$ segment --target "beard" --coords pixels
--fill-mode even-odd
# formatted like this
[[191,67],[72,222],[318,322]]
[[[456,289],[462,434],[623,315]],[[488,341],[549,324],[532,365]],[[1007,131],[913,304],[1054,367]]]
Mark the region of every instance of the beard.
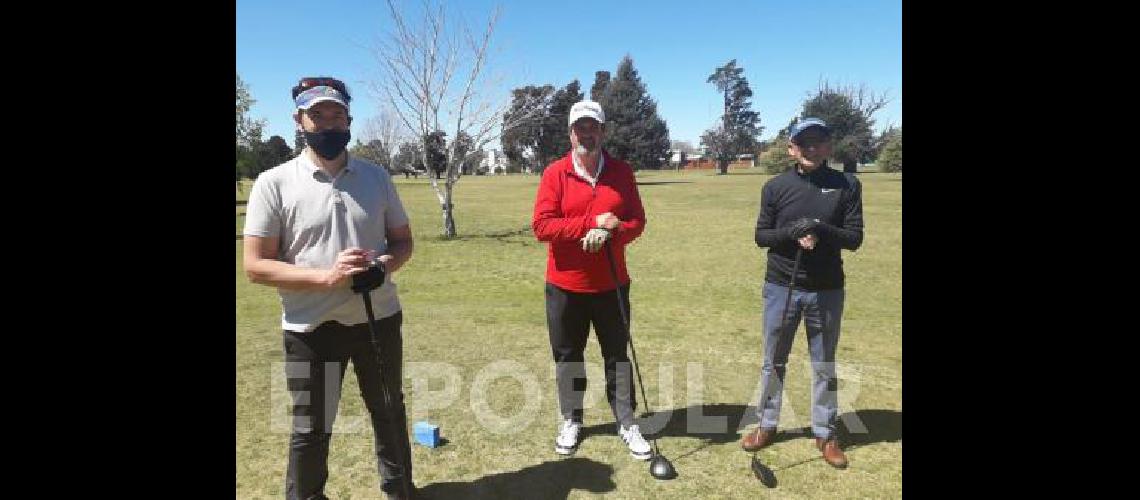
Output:
[[597,152],[598,146],[597,142],[592,140],[583,140],[575,147],[574,152],[580,155],[592,154]]

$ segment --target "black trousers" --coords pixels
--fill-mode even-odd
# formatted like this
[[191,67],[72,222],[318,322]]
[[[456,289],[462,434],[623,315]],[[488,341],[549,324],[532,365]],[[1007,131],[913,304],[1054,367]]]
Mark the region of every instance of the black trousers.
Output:
[[[369,412],[373,431],[382,491],[386,493],[400,492],[406,483],[410,487],[412,479],[411,459],[406,416],[402,391],[402,311],[375,322],[379,346],[379,359],[372,343],[367,323],[349,326],[329,321],[309,333],[284,332],[287,383],[292,399],[293,423],[286,480],[286,499],[291,500],[306,500],[312,497],[321,498],[328,475],[327,461],[330,440],[340,398],[342,382],[348,363],[351,359],[363,399]],[[381,370],[391,398],[392,408],[386,407],[381,384]]]
[[[626,348],[628,336],[622,321],[615,291],[595,293],[578,293],[565,290],[546,282],[545,293],[549,338],[556,367],[556,382],[562,418],[582,422],[584,394],[587,386],[584,355],[590,326],[592,323],[602,351],[606,383],[606,396],[618,424],[628,426],[633,424],[636,405],[633,395],[633,383],[631,367]],[[622,288],[622,299],[629,314],[629,284]]]

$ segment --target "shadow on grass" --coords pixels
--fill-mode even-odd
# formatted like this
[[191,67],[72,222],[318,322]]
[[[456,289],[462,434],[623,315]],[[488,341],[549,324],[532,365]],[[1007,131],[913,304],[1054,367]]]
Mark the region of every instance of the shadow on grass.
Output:
[[[443,243],[467,241],[485,239],[495,239],[502,243],[519,244],[524,246],[535,245],[540,243],[532,237],[532,227],[528,225],[517,229],[488,233],[460,234],[454,238],[447,239],[438,234],[425,238],[432,241]],[[511,238],[526,237],[531,237],[520,241]]]
[[[706,404],[655,412],[637,419],[645,438],[698,437],[704,441],[694,449],[685,451],[674,457],[670,455],[668,443],[659,443],[664,454],[674,460],[686,457],[711,445],[719,445],[737,441],[742,437],[738,430],[749,428],[758,423],[755,407],[736,404]],[[838,415],[838,439],[845,450],[882,442],[896,442],[901,440],[902,413],[894,410],[864,409]],[[772,441],[773,445],[796,439],[810,439],[814,437],[809,426],[794,428],[781,428]],[[585,426],[581,430],[581,440],[596,435],[616,436],[616,424],[611,421],[607,423]]]
[[[889,410],[859,410],[840,415],[840,424],[838,430],[838,439],[843,449],[848,452],[861,447],[877,443],[890,442],[897,442],[901,440],[902,413],[897,411]],[[769,467],[776,465],[779,466],[769,470],[774,473],[785,470],[814,461],[822,461],[822,456],[816,455],[810,458],[787,464],[769,463],[763,464]],[[773,442],[777,443],[791,438],[780,439],[786,434],[781,431]],[[810,428],[802,428],[803,436],[811,438]]]
[[606,493],[614,490],[616,486],[612,478],[614,471],[613,466],[578,457],[544,462],[515,471],[488,475],[472,481],[435,483],[417,488],[417,498],[433,499],[567,499],[573,490],[582,490],[592,493]]

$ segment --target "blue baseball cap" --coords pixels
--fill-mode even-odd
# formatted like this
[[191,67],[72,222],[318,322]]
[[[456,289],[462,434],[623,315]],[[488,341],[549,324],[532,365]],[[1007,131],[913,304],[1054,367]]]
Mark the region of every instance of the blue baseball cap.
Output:
[[323,85],[310,88],[298,94],[295,100],[297,108],[303,110],[307,110],[317,103],[325,101],[332,101],[338,103],[347,110],[349,109],[348,100],[344,94],[332,87]]
[[831,130],[822,119],[812,117],[808,117],[800,120],[789,129],[789,140],[793,140],[801,133],[810,127],[817,126],[822,128],[830,135]]

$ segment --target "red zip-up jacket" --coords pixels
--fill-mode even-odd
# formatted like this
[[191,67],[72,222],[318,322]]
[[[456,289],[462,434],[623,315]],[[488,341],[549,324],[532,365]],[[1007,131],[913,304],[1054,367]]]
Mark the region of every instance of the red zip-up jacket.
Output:
[[610,239],[620,283],[624,285],[630,282],[624,258],[624,247],[642,234],[646,222],[644,210],[631,167],[623,161],[613,158],[603,148],[604,166],[595,188],[575,173],[571,153],[553,162],[544,170],[536,197],[532,228],[537,239],[548,243],[546,281],[560,288],[574,292],[604,292],[615,288],[604,247],[594,254],[584,251],[580,240],[592,228],[597,227],[596,216],[610,211],[622,222]]

